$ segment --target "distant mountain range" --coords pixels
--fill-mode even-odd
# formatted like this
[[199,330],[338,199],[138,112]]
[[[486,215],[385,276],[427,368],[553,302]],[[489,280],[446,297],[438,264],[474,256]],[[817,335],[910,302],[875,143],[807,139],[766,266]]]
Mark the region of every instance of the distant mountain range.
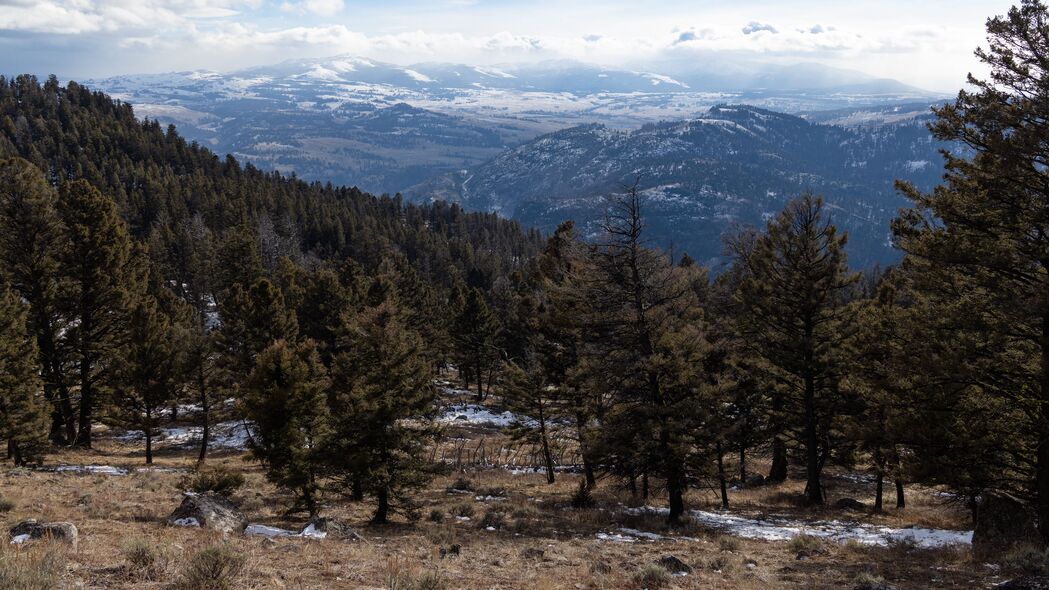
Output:
[[656,242],[716,264],[723,232],[734,223],[757,223],[780,208],[786,198],[806,189],[824,193],[853,237],[853,261],[858,264],[893,260],[886,222],[903,203],[891,186],[900,177],[928,187],[940,177],[937,149],[924,126],[931,104],[943,98],[896,82],[811,64],[776,66],[734,63],[730,60],[695,60],[663,63],[658,71],[630,71],[569,62],[494,67],[453,64],[394,65],[348,56],[319,59],[301,59],[229,73],[201,71],[115,77],[86,83],[134,105],[137,115],[177,124],[183,136],[260,166],[379,193],[403,192],[413,200],[449,199],[472,209],[496,211],[548,230],[568,216],[581,220],[589,232],[600,213],[599,196],[619,190],[639,173],[650,202],[651,230]]
[[493,211],[548,230],[567,217],[578,221],[585,232],[593,235],[605,209],[602,196],[620,192],[640,178],[650,236],[655,243],[716,266],[722,253],[722,236],[736,225],[759,225],[782,208],[788,199],[808,190],[825,196],[837,223],[850,233],[849,253],[855,266],[892,262],[899,255],[890,248],[888,222],[906,202],[894,190],[894,180],[903,179],[928,189],[943,175],[939,150],[948,147],[934,142],[925,126],[930,117],[927,113],[886,124],[869,112],[867,117],[851,116],[874,122],[850,128],[809,122],[801,118],[751,106],[715,106],[700,117],[682,122],[651,124],[634,131],[620,131],[601,125],[584,125],[549,134],[504,153],[482,165],[447,174],[407,190],[405,195],[415,200],[438,199],[459,202],[469,209]]
[[186,137],[264,167],[296,172],[301,177],[357,186],[376,193],[400,191],[434,176],[483,163],[502,152],[547,133],[590,122],[631,129],[652,122],[690,118],[719,103],[747,103],[787,112],[817,111],[935,100],[935,96],[891,80],[874,79],[857,73],[806,64],[783,67],[743,64],[714,59],[664,63],[661,71],[628,71],[564,61],[495,67],[454,64],[394,65],[348,56],[319,59],[301,59],[228,73],[200,71],[114,77],[86,83],[134,105],[138,115],[176,124]]

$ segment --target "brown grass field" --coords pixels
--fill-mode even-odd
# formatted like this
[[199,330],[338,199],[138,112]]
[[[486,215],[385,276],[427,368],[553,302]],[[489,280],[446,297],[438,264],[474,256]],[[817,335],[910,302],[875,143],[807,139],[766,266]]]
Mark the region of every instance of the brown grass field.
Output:
[[[657,589],[856,588],[864,582],[882,581],[896,588],[986,588],[1001,580],[994,568],[973,561],[967,547],[921,550],[905,544],[876,548],[853,543],[747,540],[693,524],[669,531],[660,517],[622,515],[622,507],[641,503],[610,480],[600,480],[591,508],[572,509],[569,502],[581,476],[561,473],[553,486],[540,474],[514,475],[503,469],[462,466],[460,470],[436,479],[418,496],[420,519],[411,521],[399,515],[389,526],[369,526],[372,505],[329,497],[323,514],[343,518],[358,527],[364,542],[219,535],[203,529],[168,527],[163,521],[181,501],[181,484],[194,465],[194,449],[161,448],[153,470],[143,471],[142,447],[103,437],[92,451],[61,450],[47,457],[46,465],[116,465],[133,471],[124,476],[12,469],[0,477],[0,495],[8,504],[1,517],[8,527],[26,518],[74,522],[81,532],[77,549],[39,542],[18,546],[0,543],[0,590],[34,588],[179,588],[448,590],[453,589]],[[825,520],[840,518],[891,525],[962,529],[968,526],[965,510],[943,504],[933,491],[910,486],[907,510],[893,510],[891,486],[887,486],[887,513],[879,516],[800,508],[795,501],[804,483],[794,480],[782,485],[730,493],[733,511],[748,515],[771,513]],[[289,499],[264,480],[260,467],[243,452],[214,453],[208,464],[243,472],[248,480],[233,496],[251,522],[299,530],[306,516],[283,514]],[[244,564],[225,586],[194,582],[190,574],[194,553],[216,545]],[[829,474],[826,481],[831,500],[847,496],[873,503],[871,483]],[[484,440],[496,455],[506,442],[496,430],[453,426],[446,435],[455,440]],[[657,558],[673,554],[694,569],[689,576],[644,576]],[[598,533],[614,533],[622,527],[657,533],[664,538],[627,543],[598,539]],[[695,490],[688,496],[689,508],[715,508],[720,501],[711,491]],[[470,481],[477,495],[502,494],[503,500],[476,500],[473,494],[449,493],[461,478]],[[646,503],[662,507],[666,501],[657,493]],[[454,544],[462,547],[458,555],[440,555]],[[470,520],[457,519],[455,514],[471,514]]]

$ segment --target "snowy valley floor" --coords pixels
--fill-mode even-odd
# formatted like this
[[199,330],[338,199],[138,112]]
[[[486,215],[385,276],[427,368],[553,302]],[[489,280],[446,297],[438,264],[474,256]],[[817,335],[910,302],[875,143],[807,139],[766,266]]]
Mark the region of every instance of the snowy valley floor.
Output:
[[[518,465],[480,469],[465,465],[464,453],[477,463],[516,463],[521,453],[501,452],[498,426],[504,417],[498,408],[458,410],[447,416],[448,445],[440,456],[459,458],[465,469],[437,479],[418,496],[421,518],[413,523],[399,516],[393,524],[380,527],[367,525],[372,506],[333,499],[323,512],[353,523],[365,540],[353,543],[299,534],[306,516],[281,514],[288,500],[265,481],[257,464],[247,461],[232,436],[209,462],[245,472],[247,483],[233,496],[252,524],[248,535],[223,536],[198,528],[165,526],[164,520],[180,502],[183,481],[194,466],[194,449],[186,444],[185,432],[174,427],[170,442],[160,444],[155,467],[145,470],[138,439],[118,432],[103,438],[94,451],[63,451],[48,457],[46,470],[6,470],[0,482],[0,496],[12,505],[0,518],[7,527],[27,518],[73,522],[81,529],[78,549],[51,548],[67,554],[67,588],[173,588],[193,551],[214,544],[226,544],[248,560],[235,587],[253,589],[401,588],[460,589],[639,589],[638,571],[670,554],[692,567],[690,575],[670,577],[665,589],[856,588],[863,580],[882,580],[896,588],[989,588],[1006,577],[995,569],[970,558],[966,514],[960,507],[945,505],[937,491],[911,487],[907,510],[888,509],[885,515],[798,508],[799,482],[732,492],[732,511],[719,511],[717,498],[708,491],[693,491],[688,498],[693,522],[671,530],[663,522],[665,499],[657,494],[642,503],[607,480],[600,481],[593,508],[573,509],[568,505],[580,477],[567,468],[553,485]],[[871,503],[874,484],[866,477],[840,473],[826,478],[831,501],[845,496]],[[138,540],[156,549],[161,559],[146,572],[129,564],[128,546]],[[28,557],[50,549],[34,543],[18,546],[2,543],[3,559]],[[403,580],[423,578],[435,574],[443,586],[407,586]]]

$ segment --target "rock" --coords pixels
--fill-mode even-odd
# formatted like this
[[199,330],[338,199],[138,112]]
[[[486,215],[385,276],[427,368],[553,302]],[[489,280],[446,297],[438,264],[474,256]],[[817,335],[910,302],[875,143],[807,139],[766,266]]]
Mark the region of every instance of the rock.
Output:
[[1032,510],[1021,501],[1009,495],[1000,493],[989,493],[978,503],[976,522],[972,540],[973,553],[980,559],[1002,555],[1019,546],[1041,544],[1035,524],[1036,519]]
[[32,518],[19,523],[10,529],[9,534],[12,543],[19,544],[32,540],[43,539],[62,541],[76,547],[78,542],[78,531],[76,526],[69,522],[41,523]]
[[866,506],[864,503],[854,499],[845,497],[840,499],[834,504],[835,508],[844,510],[855,511],[862,511],[866,510]]
[[670,555],[665,555],[654,563],[656,563],[664,568],[672,574],[688,574],[692,572],[692,568],[677,557]]
[[760,487],[766,484],[765,477],[760,474],[752,474],[747,476],[745,482],[745,486],[749,488],[756,487]]
[[451,544],[447,549],[443,547],[440,548],[439,553],[442,559],[446,557],[453,556],[459,556],[461,553],[461,546],[458,544]]
[[306,524],[300,533],[301,536],[309,538],[328,538],[346,541],[360,541],[364,539],[347,523],[338,519],[327,517],[314,517]]
[[995,590],[1049,590],[1049,576],[1022,576],[1024,577],[1014,579],[999,585],[995,586]]
[[220,531],[226,533],[242,533],[248,524],[246,518],[229,499],[211,492],[206,492],[201,494],[185,493],[182,502],[167,519],[168,524],[174,526],[195,526]]
[[744,560],[744,566],[746,570],[752,570],[756,569],[757,565],[757,561],[752,558],[748,558]]
[[534,560],[543,558],[545,554],[544,550],[539,548],[529,547],[521,551],[520,555],[522,559]]

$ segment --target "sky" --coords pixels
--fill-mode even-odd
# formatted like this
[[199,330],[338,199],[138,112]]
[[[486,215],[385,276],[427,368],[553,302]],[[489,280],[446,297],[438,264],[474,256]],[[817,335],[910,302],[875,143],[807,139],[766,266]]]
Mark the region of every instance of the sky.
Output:
[[632,69],[657,69],[660,62],[720,53],[768,63],[818,63],[894,79],[931,91],[954,92],[963,85],[968,72],[982,73],[972,51],[985,43],[985,19],[1008,11],[1012,0],[601,0],[0,0],[0,73],[58,74],[61,79],[84,79],[126,74],[204,69],[222,71],[275,63],[290,58],[354,55],[392,63],[451,62],[478,65],[565,59]]

